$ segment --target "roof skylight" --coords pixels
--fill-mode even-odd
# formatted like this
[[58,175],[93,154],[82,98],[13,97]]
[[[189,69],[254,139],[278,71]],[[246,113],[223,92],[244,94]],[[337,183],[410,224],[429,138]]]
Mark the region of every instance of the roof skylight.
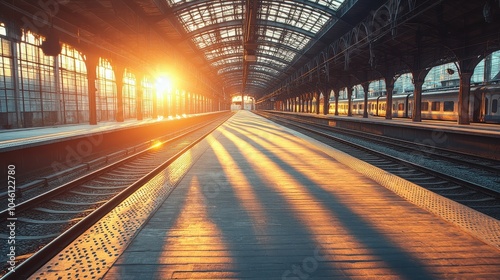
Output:
[[[316,40],[318,35],[331,20],[345,0],[304,0],[300,1],[284,0],[277,1],[271,0],[260,0],[255,29],[257,47],[254,51],[258,61],[252,63],[248,75],[248,83],[252,85],[266,86],[265,83],[273,81],[302,53],[304,49],[311,41]],[[241,75],[243,67],[243,30],[246,0],[218,0],[206,1],[184,0],[166,0],[187,34],[197,48],[203,51],[206,58],[222,78],[230,84],[234,84],[235,75]]]

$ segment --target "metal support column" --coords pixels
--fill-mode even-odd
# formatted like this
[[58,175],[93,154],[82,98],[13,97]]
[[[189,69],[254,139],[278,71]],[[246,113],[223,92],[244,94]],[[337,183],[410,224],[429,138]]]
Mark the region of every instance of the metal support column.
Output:
[[421,122],[422,118],[421,117],[421,104],[422,86],[425,80],[425,78],[428,73],[430,69],[429,67],[429,69],[425,69],[416,71],[412,71],[413,80],[414,88],[414,102],[413,100],[414,107],[413,105],[412,120],[414,122]]
[[330,104],[329,105],[330,96],[331,92],[329,87],[327,86],[326,86],[322,89],[324,90],[323,93],[324,98],[323,109],[323,113],[324,115],[328,115],[329,114],[329,110]]
[[393,77],[391,76],[385,78],[386,90],[386,114],[385,119],[389,120],[392,119],[392,115],[393,109],[392,101],[394,85],[395,81]]
[[470,92],[470,84],[472,73],[467,72],[460,74],[460,85],[458,99],[458,124],[463,124],[467,125],[470,124],[469,114]]
[[351,85],[350,84],[347,88],[348,107],[348,109],[347,116],[352,116],[352,97],[353,89]]
[[85,62],[87,70],[88,88],[89,94],[88,92],[89,110],[89,124],[93,125],[97,125],[97,102],[96,98],[97,92],[96,84],[97,76],[96,72],[97,70],[97,66],[99,61],[99,57],[91,54],[85,54]]
[[340,89],[339,88],[335,88],[334,91],[335,106],[335,110],[334,115],[337,116],[339,115],[338,109],[338,105]]
[[124,112],[123,107],[124,109],[123,98],[123,79],[125,72],[125,67],[122,65],[119,64],[115,65],[114,70],[116,80],[117,94],[117,102],[116,121],[119,122],[123,122],[124,120]]
[[143,103],[144,89],[143,84],[144,76],[142,75],[138,75],[139,79],[136,78],[136,106],[137,120],[143,120]]
[[369,85],[371,83],[367,82],[365,82],[360,85],[363,87],[364,95],[364,99],[363,114],[363,118],[368,118],[368,103]]

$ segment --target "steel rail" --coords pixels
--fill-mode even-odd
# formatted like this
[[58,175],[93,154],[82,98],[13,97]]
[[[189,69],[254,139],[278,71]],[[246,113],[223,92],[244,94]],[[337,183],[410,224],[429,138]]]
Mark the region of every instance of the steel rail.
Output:
[[[221,121],[218,125],[211,129],[196,140],[190,143],[180,151],[130,185],[78,222],[54,239],[31,256],[16,267],[16,271],[10,271],[1,278],[3,280],[26,279],[35,272],[48,261],[55,256],[74,240],[82,234],[89,228],[142,186],[184,154],[201,141],[221,125],[231,116],[226,116],[222,117],[223,121],[219,117],[215,121]],[[103,168],[98,170],[100,174],[106,173],[107,168]],[[137,157],[137,155],[132,155],[126,159]],[[185,134],[191,133],[197,130],[193,130]],[[81,182],[78,179],[74,181]]]

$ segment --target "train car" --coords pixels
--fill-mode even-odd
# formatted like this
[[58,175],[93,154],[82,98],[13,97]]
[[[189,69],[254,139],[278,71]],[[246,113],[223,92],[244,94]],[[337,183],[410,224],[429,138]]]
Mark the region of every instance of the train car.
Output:
[[321,93],[319,100],[319,104],[318,108],[319,108],[318,112],[316,112],[317,106],[317,101],[316,97],[311,100],[310,108],[309,112],[312,113],[316,113],[323,114],[324,110],[324,105],[325,99],[323,95]]
[[[421,103],[421,113],[422,119],[457,121],[458,117],[458,87],[448,87],[423,91]],[[500,83],[492,83],[486,86],[476,85],[471,86],[471,95],[469,105],[470,119],[474,122],[500,123]],[[413,107],[413,93],[408,93],[393,94],[392,111],[392,118],[411,118]],[[385,117],[387,108],[386,95],[381,96],[369,97],[367,111],[369,115]],[[362,115],[364,111],[364,98],[352,99],[352,107],[351,111],[353,115]],[[338,109],[340,115],[348,115],[348,100],[339,100]],[[330,106],[330,113],[334,114],[335,106],[333,102]]]
[[488,87],[482,87],[476,90],[475,94],[475,98],[476,102],[480,104],[476,109],[474,113],[474,119],[478,119],[481,121],[491,123],[500,123],[500,83],[496,85]]

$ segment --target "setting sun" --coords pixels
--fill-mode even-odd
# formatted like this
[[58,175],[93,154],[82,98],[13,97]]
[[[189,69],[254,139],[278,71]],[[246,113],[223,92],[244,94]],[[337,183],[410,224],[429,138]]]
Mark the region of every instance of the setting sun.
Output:
[[170,92],[172,90],[173,84],[171,78],[170,78],[166,76],[161,76],[156,79],[156,89],[158,94],[162,94]]

